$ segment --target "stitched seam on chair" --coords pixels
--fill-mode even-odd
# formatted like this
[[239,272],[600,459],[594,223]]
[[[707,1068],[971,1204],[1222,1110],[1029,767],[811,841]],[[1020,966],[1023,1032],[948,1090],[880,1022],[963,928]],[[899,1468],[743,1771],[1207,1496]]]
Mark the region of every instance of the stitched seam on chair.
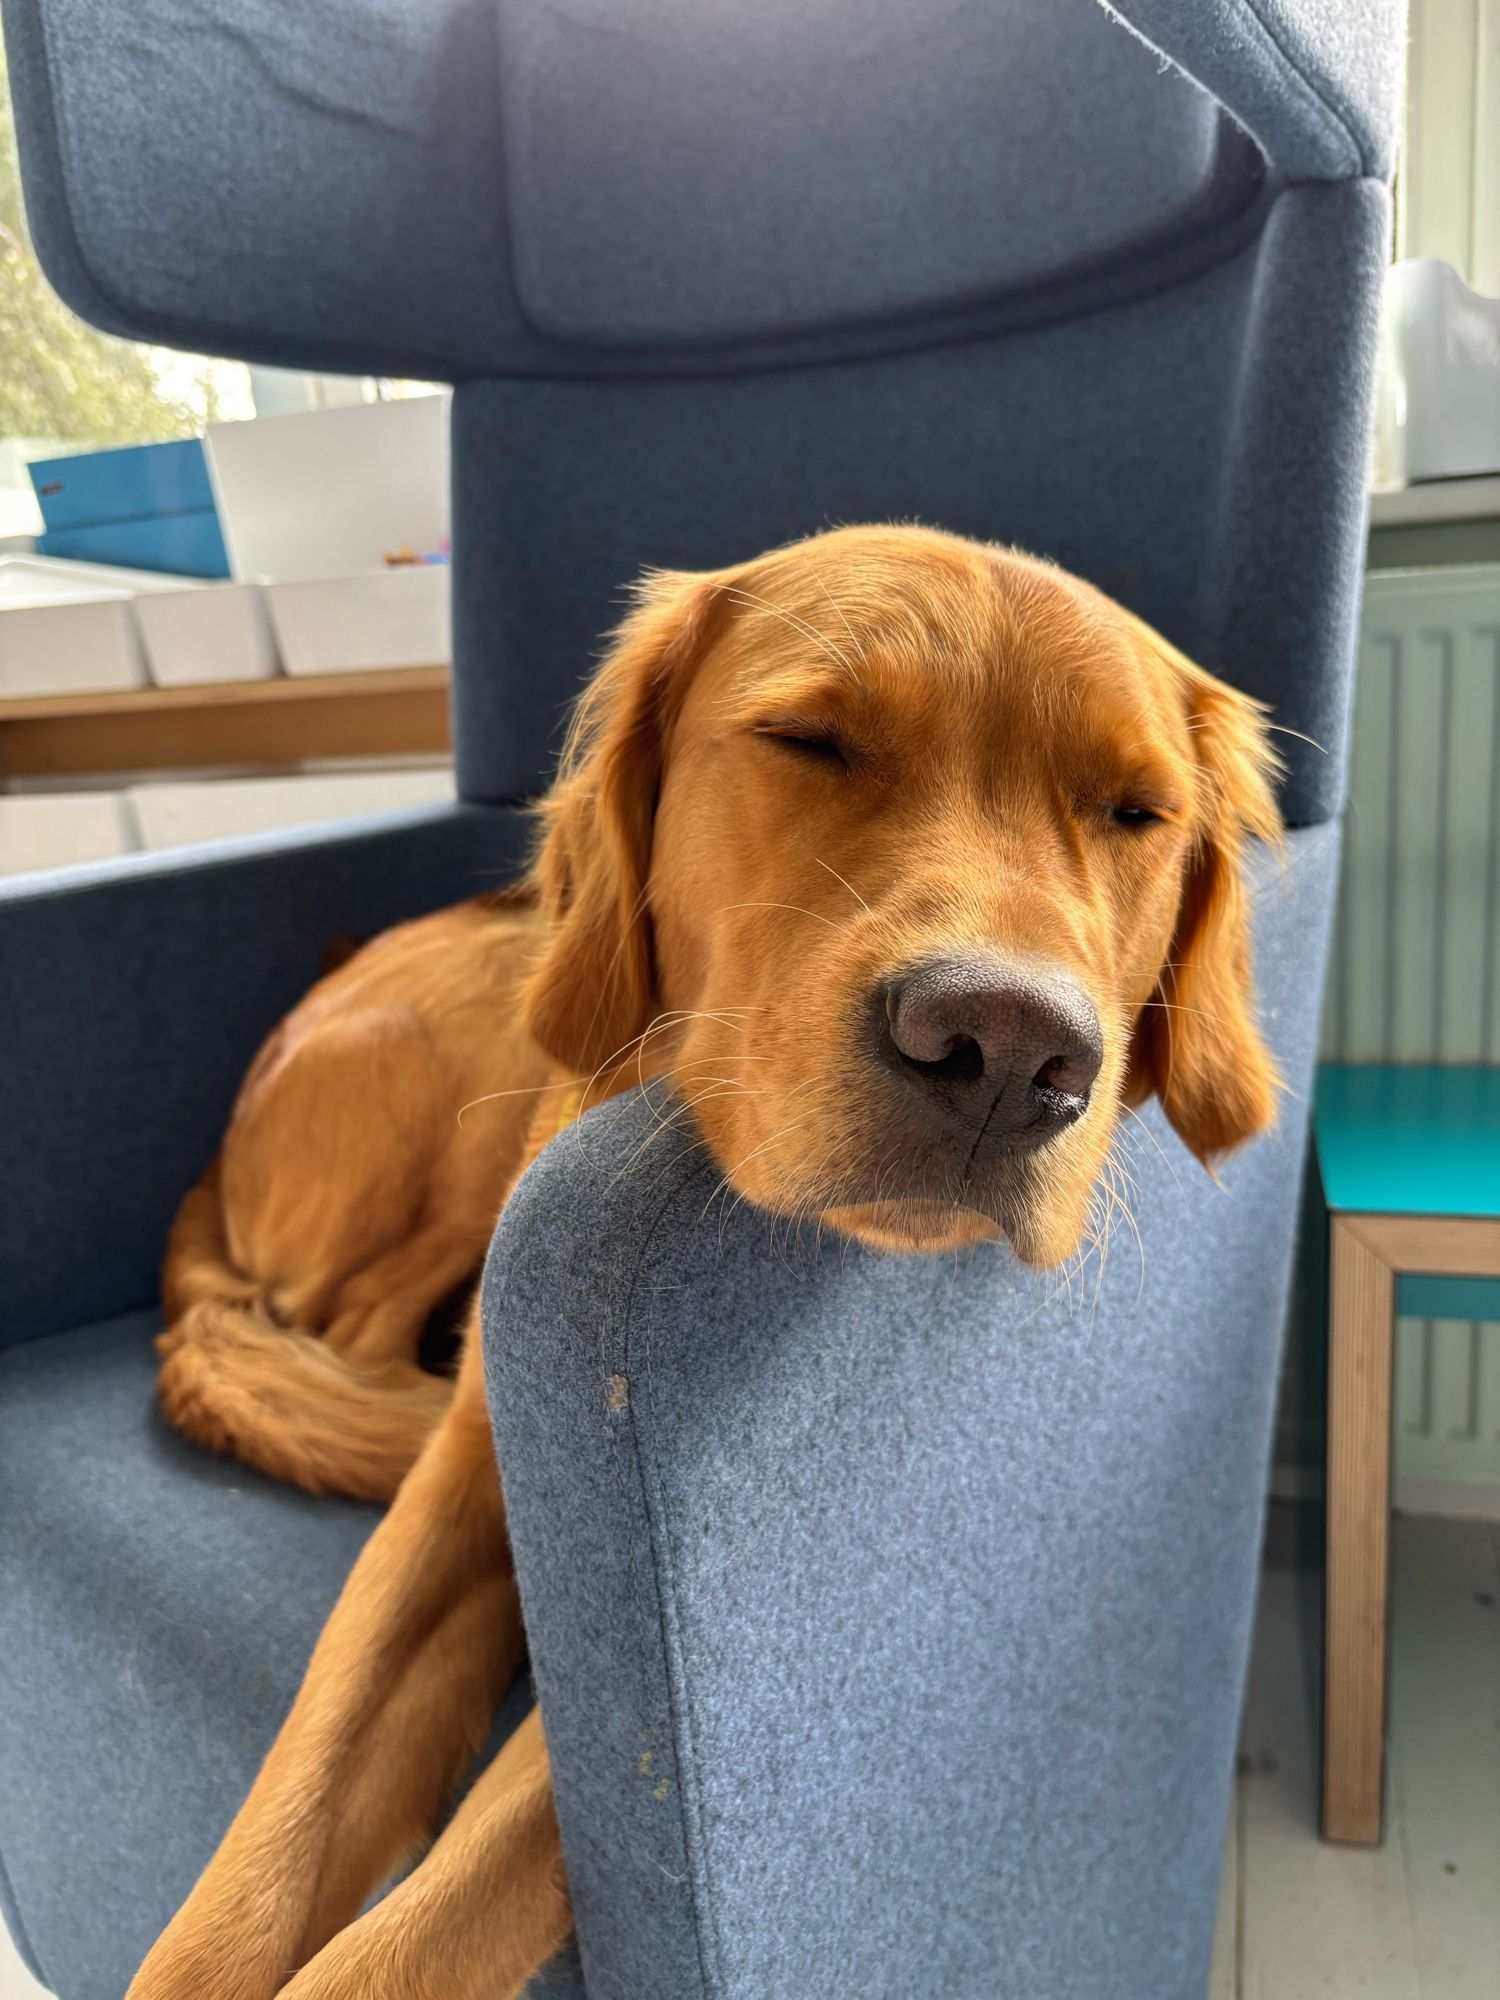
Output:
[[[599,1341],[596,1357],[602,1379],[615,1372],[616,1362],[630,1389],[626,1406],[629,1463],[623,1448],[614,1456],[613,1465],[622,1521],[631,1522],[638,1513],[644,1520],[650,1545],[644,1560],[638,1555],[635,1534],[628,1535],[624,1555],[627,1602],[643,1604],[654,1600],[661,1656],[666,1659],[667,1710],[671,1726],[671,1764],[681,1824],[683,1790],[668,1632],[660,1564],[657,1558],[650,1492],[642,1463],[635,1421],[636,1401],[631,1373],[630,1329],[637,1287],[664,1215],[665,1206],[651,1222],[633,1264],[622,1258],[620,1268],[625,1275],[623,1319],[613,1306]],[[682,1851],[686,1860],[695,1946],[705,1987],[707,1983],[696,1887],[693,1876],[694,1852],[686,1826],[682,1825]],[[650,1651],[643,1637],[631,1627],[636,1672],[643,1698],[643,1714],[655,1711]],[[634,1470],[635,1496],[633,1504],[629,1478]]]
[[1352,151],[1352,164],[1362,174],[1374,174],[1374,165],[1344,111],[1299,64],[1282,42],[1276,30],[1261,12],[1261,0],[1243,0],[1243,6],[1264,43],[1279,62],[1284,72],[1319,116],[1326,130],[1344,139]]
[[664,1496],[647,1466],[637,1411],[650,1406],[649,1325],[645,1329],[647,1345],[646,1369],[638,1390],[634,1366],[637,1292],[653,1246],[673,1203],[668,1199],[657,1212],[642,1242],[623,1307],[622,1352],[630,1392],[629,1419],[633,1458],[639,1480],[650,1541],[667,1681],[668,1706],[673,1725],[673,1759],[677,1775],[679,1806],[693,1912],[695,1941],[704,1994],[722,1993],[722,1961],[708,1859],[708,1845],[699,1808],[699,1764],[691,1720],[691,1707],[676,1611],[673,1549]]
[[[1045,281],[1000,295],[951,302],[936,312],[923,308],[863,321],[836,321],[786,333],[714,337],[703,341],[626,343],[558,339],[526,324],[563,357],[578,353],[601,364],[582,372],[528,358],[502,370],[465,379],[581,383],[719,379],[855,365],[1022,334],[1125,307],[1187,285],[1233,259],[1254,242],[1267,207],[1267,157],[1256,142],[1261,168],[1240,204],[1184,232],[1055,283]],[[846,343],[829,353],[829,341]]]
[[[305,360],[310,347],[327,365],[366,368],[382,353],[386,372],[472,383],[500,382],[654,384],[795,372],[903,357],[1008,337],[1122,308],[1194,282],[1246,249],[1259,206],[1255,201],[1193,238],[1166,246],[1159,258],[1170,268],[1105,296],[1094,295],[1110,273],[1071,283],[1056,293],[1048,289],[980,304],[954,306],[935,318],[897,318],[696,347],[659,345],[642,349],[556,343],[558,359],[529,355],[505,365],[406,347],[375,349],[314,329],[291,346]],[[121,326],[151,328],[150,338],[173,338],[195,349],[222,349],[247,360],[287,365],[288,339],[268,329],[247,334],[242,322],[192,319],[156,310],[142,316],[107,280],[85,250],[73,217],[68,171],[59,147],[59,166],[68,234],[80,271]],[[580,373],[566,365],[568,353],[583,352],[602,364]],[[824,343],[844,336],[852,343],[846,351],[825,352]]]

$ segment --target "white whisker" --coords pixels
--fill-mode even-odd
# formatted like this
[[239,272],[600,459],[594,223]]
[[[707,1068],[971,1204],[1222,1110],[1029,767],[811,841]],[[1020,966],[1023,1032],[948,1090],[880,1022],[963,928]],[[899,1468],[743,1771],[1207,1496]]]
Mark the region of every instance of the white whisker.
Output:
[[820,857],[814,856],[815,862],[833,876],[850,894],[868,915],[874,915],[867,902],[839,871]]

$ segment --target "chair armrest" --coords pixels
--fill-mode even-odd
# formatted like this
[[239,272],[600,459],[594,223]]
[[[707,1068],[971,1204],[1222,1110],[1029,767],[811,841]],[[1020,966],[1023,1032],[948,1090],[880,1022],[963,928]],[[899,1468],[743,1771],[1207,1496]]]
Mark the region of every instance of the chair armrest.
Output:
[[[1307,1120],[1293,1097],[1280,1131],[1226,1164],[1218,1186],[1191,1161],[1154,1107],[1120,1139],[1138,1228],[1070,1273],[1024,1271],[1001,1246],[962,1259],[877,1256],[787,1230],[718,1197],[717,1172],[651,1092],[593,1111],[545,1150],[505,1208],[485,1273],[483,1316],[490,1405],[590,2000],[748,2000],[765,1994],[918,1993],[981,2000],[1003,1988],[1050,2000],[1086,1990],[1184,2000],[1204,1992],[1254,1592],[1279,1352]],[[1284,877],[1268,862],[1258,884],[1261,993],[1277,1053],[1295,1091],[1310,1078],[1339,837],[1328,827],[1293,836]]]
[[340,934],[362,939],[394,922],[499,885],[516,870],[527,838],[523,816],[513,810],[459,806],[380,816],[345,826],[111,862],[0,883],[0,1189],[0,1345],[154,1303],[164,1236],[177,1203],[211,1156],[244,1069],[264,1034],[319,975],[322,954]]

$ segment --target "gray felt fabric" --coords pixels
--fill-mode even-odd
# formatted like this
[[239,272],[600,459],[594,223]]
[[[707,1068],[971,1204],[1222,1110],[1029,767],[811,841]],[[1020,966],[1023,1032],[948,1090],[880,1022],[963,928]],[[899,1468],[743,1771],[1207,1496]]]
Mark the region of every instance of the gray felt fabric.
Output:
[[592,349],[656,349],[660,367],[683,345],[789,338],[874,320],[927,320],[1098,267],[1126,268],[1164,237],[1200,234],[1251,192],[1263,157],[1281,180],[1377,178],[1390,168],[1401,0],[1131,0],[1118,13],[1151,47],[1142,49],[1096,0],[819,0],[684,9],[664,0],[333,0],[314,8],[251,0],[5,0],[34,229],[53,280],[84,316],[116,330],[259,359],[456,379],[492,372],[578,373]]
[[1111,265],[1235,211],[1260,179],[1262,157],[1208,95],[1110,24],[1094,1],[932,0],[915,9],[905,0],[760,0],[753,6],[684,9],[673,0],[499,0],[501,107],[516,278],[526,317],[553,340],[611,347],[702,344],[811,331],[851,321],[929,314]]
[[1390,175],[1401,116],[1406,0],[1195,0],[1127,0],[1120,7],[1104,2],[1123,24],[1230,107],[1289,180]]
[[[1038,549],[1094,578],[1328,751],[1287,739],[1290,886],[1264,897],[1263,985],[1294,1080],[1310,1061],[1341,795],[1401,0],[1127,0],[1124,24],[1090,0],[833,0],[687,8],[656,0],[2,0],[29,210],[46,268],[70,304],[114,331],[273,363],[454,379],[456,759],[466,808],[96,869],[0,892],[0,1896],[63,2000],[111,2000],[243,1789],[367,1519],[187,1458],[149,1419],[147,1321],[89,1327],[151,1302],[166,1221],[211,1149],[249,1053],[314,974],[326,944],[505,880],[525,851],[518,801],[546,783],[564,710],[638,566],[727,562],[836,519],[912,517]],[[615,1178],[646,1107],[621,1104],[541,1162],[501,1233],[491,1276],[490,1365],[593,1999],[1200,2000],[1247,1622],[1302,1125],[1242,1161],[1219,1197],[1161,1133],[1183,1185],[1141,1154],[1145,1283],[1121,1240],[1096,1306],[1069,1313],[991,1254],[964,1268],[768,1255],[765,1227],[741,1213],[719,1241],[693,1164]],[[602,1408],[601,1374],[631,1377],[629,1411]],[[580,2000],[577,1961],[557,1970],[548,2000]],[[842,27],[851,61],[808,62]]]
[[323,830],[274,835],[12,879],[0,885],[0,1274],[0,1346],[154,1302],[165,1233],[176,1205],[213,1153],[245,1067],[265,1034],[318,977],[325,951],[340,938],[362,939],[398,920],[500,886],[515,873],[531,833],[521,814],[471,806],[398,812]]
[[1316,740],[1279,739],[1289,774],[1282,801],[1293,824],[1316,823],[1338,810],[1357,610],[1376,308],[1390,222],[1386,190],[1367,182],[1284,191],[1252,243],[1195,280],[1116,308],[950,347],[829,367],[651,383],[474,382],[457,391],[454,412],[455,545],[482,553],[459,578],[456,611],[459,782],[466,795],[502,798],[533,790],[552,765],[568,703],[622,605],[621,584],[645,565],[712,567],[836,521],[915,517],[979,537],[1018,542],[1088,576],[1149,618],[1204,665],[1272,703],[1277,721]]
[[[155,1313],[139,1313],[0,1353],[0,1882],[0,1911],[39,1976],[63,2000],[114,2000],[212,1852],[290,1705],[313,1642],[378,1513],[371,1507],[303,1495],[186,1444],[153,1409]],[[582,2000],[571,1953],[527,2000]],[[504,1738],[530,1704],[524,1684],[502,1706],[493,1740]]]
[[[1022,1271],[1002,1248],[965,1260],[880,1257],[786,1236],[714,1197],[717,1174],[677,1131],[655,1132],[662,1100],[635,1096],[592,1114],[548,1148],[509,1204],[490,1254],[484,1317],[491,1401],[537,1678],[548,1727],[589,1999],[859,1995],[861,2000],[1202,2000],[1249,1627],[1303,1126],[1294,1106],[1284,1131],[1230,1164],[1216,1189],[1153,1112],[1126,1145],[1142,1242],[1117,1234],[1102,1277],[1093,1259],[1071,1283]],[[1269,1030],[1295,1092],[1309,1080],[1337,837],[1325,828],[1295,837],[1284,873],[1268,865],[1258,885],[1260,974]]]
[[0,1861],[10,1888],[6,1918],[60,2000],[119,2000],[129,1975],[212,1851],[278,1727],[320,1626],[375,1517],[374,1509],[300,1495],[194,1449],[167,1429],[153,1409],[155,1314],[141,1314],[0,1352]]

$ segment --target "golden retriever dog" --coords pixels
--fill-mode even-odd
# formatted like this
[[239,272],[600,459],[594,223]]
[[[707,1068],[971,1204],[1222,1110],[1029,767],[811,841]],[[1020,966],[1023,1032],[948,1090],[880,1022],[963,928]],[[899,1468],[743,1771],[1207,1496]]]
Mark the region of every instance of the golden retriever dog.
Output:
[[[509,1187],[568,1117],[646,1078],[672,1088],[731,1188],[773,1218],[806,1218],[861,1245],[930,1252],[1002,1238],[1030,1266],[1057,1265],[1085,1241],[1121,1111],[1154,1091],[1185,1144],[1206,1163],[1268,1126],[1277,1079],[1255,1024],[1241,863],[1247,837],[1279,837],[1263,713],[1093,588],[1040,560],[915,527],[841,529],[710,575],[651,575],[579,706],[526,885],[393,929],[325,978],[271,1037],[246,1078],[218,1159],[182,1208],[167,1252],[161,1394],[186,1433],[302,1485],[391,1500],[335,1607],[287,1721],[222,1845],[130,1988],[138,2000],[506,2000],[565,1941],[572,1920],[540,1716],[533,1712],[432,1839],[446,1797],[483,1740],[525,1647],[482,1382],[479,1336],[471,1329],[454,1380],[422,1370],[417,1346],[435,1305],[476,1272]],[[421,1862],[362,1916],[372,1891],[427,1846]]]

